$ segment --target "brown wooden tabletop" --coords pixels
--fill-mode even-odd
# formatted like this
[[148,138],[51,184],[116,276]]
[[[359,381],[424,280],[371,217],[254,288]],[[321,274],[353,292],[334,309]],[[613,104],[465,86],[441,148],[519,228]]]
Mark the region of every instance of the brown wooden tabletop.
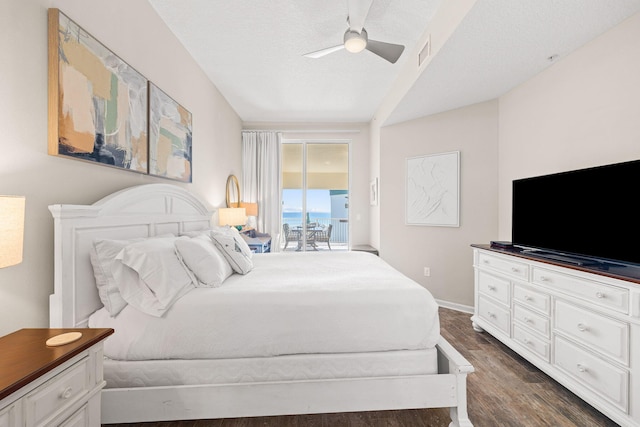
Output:
[[[36,379],[112,334],[114,330],[109,328],[101,329],[56,329],[43,328],[39,329],[22,329],[0,338],[0,401]],[[75,331],[81,332],[82,336],[78,341],[55,347],[48,347],[46,343],[47,339],[60,334]]]

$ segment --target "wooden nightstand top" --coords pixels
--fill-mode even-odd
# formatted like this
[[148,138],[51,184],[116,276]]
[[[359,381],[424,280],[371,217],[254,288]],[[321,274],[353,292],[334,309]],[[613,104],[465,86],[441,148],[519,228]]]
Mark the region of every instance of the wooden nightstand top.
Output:
[[[106,338],[113,333],[114,329],[55,329],[44,328],[40,329],[22,329],[0,338],[0,400],[1,400],[78,354]],[[82,333],[82,337],[76,341],[65,345],[54,347],[48,347],[45,343],[48,338],[61,334],[62,333],[78,331]]]

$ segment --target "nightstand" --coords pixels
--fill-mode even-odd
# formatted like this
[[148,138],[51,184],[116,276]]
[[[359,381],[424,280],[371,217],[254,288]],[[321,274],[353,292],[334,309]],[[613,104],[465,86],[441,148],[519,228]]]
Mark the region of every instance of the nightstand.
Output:
[[242,236],[247,243],[252,252],[257,253],[266,253],[270,252],[271,243],[271,239],[270,235],[266,234],[262,235],[259,235],[255,237],[250,237],[244,234]]
[[[0,338],[0,427],[63,426],[100,426],[100,393],[105,384],[102,373],[103,347],[103,340],[113,333],[113,329],[23,329]],[[45,344],[48,339],[59,334],[78,331],[82,333],[82,337],[76,341],[64,345],[49,347]]]

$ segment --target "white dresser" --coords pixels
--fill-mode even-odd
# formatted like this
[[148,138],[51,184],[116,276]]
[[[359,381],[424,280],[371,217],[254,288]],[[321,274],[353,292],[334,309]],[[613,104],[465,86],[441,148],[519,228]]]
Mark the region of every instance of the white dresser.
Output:
[[474,245],[475,312],[472,318],[474,330],[488,332],[616,422],[624,426],[640,426],[640,281],[634,268],[626,278],[624,267],[604,271],[545,261],[515,252],[493,249],[485,245]]
[[[104,385],[102,370],[103,346],[102,341],[114,331],[111,329],[24,329],[0,338],[0,427],[62,426],[67,427],[93,427],[100,426],[100,392]],[[47,339],[58,334],[72,331],[82,332],[82,337],[75,342],[55,347],[46,346]]]

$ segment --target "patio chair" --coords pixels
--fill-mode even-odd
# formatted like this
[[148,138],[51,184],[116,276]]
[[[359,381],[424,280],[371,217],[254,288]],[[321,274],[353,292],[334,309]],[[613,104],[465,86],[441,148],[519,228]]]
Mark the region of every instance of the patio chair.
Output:
[[284,251],[287,247],[289,242],[296,242],[296,245],[299,246],[301,238],[301,232],[298,230],[292,230],[287,222],[283,225],[283,229],[285,240],[285,245],[283,249]]
[[329,250],[331,250],[330,241],[332,229],[332,224],[329,224],[326,229],[320,231],[316,231],[314,239],[314,243],[318,243],[319,242],[323,243],[327,243]]

